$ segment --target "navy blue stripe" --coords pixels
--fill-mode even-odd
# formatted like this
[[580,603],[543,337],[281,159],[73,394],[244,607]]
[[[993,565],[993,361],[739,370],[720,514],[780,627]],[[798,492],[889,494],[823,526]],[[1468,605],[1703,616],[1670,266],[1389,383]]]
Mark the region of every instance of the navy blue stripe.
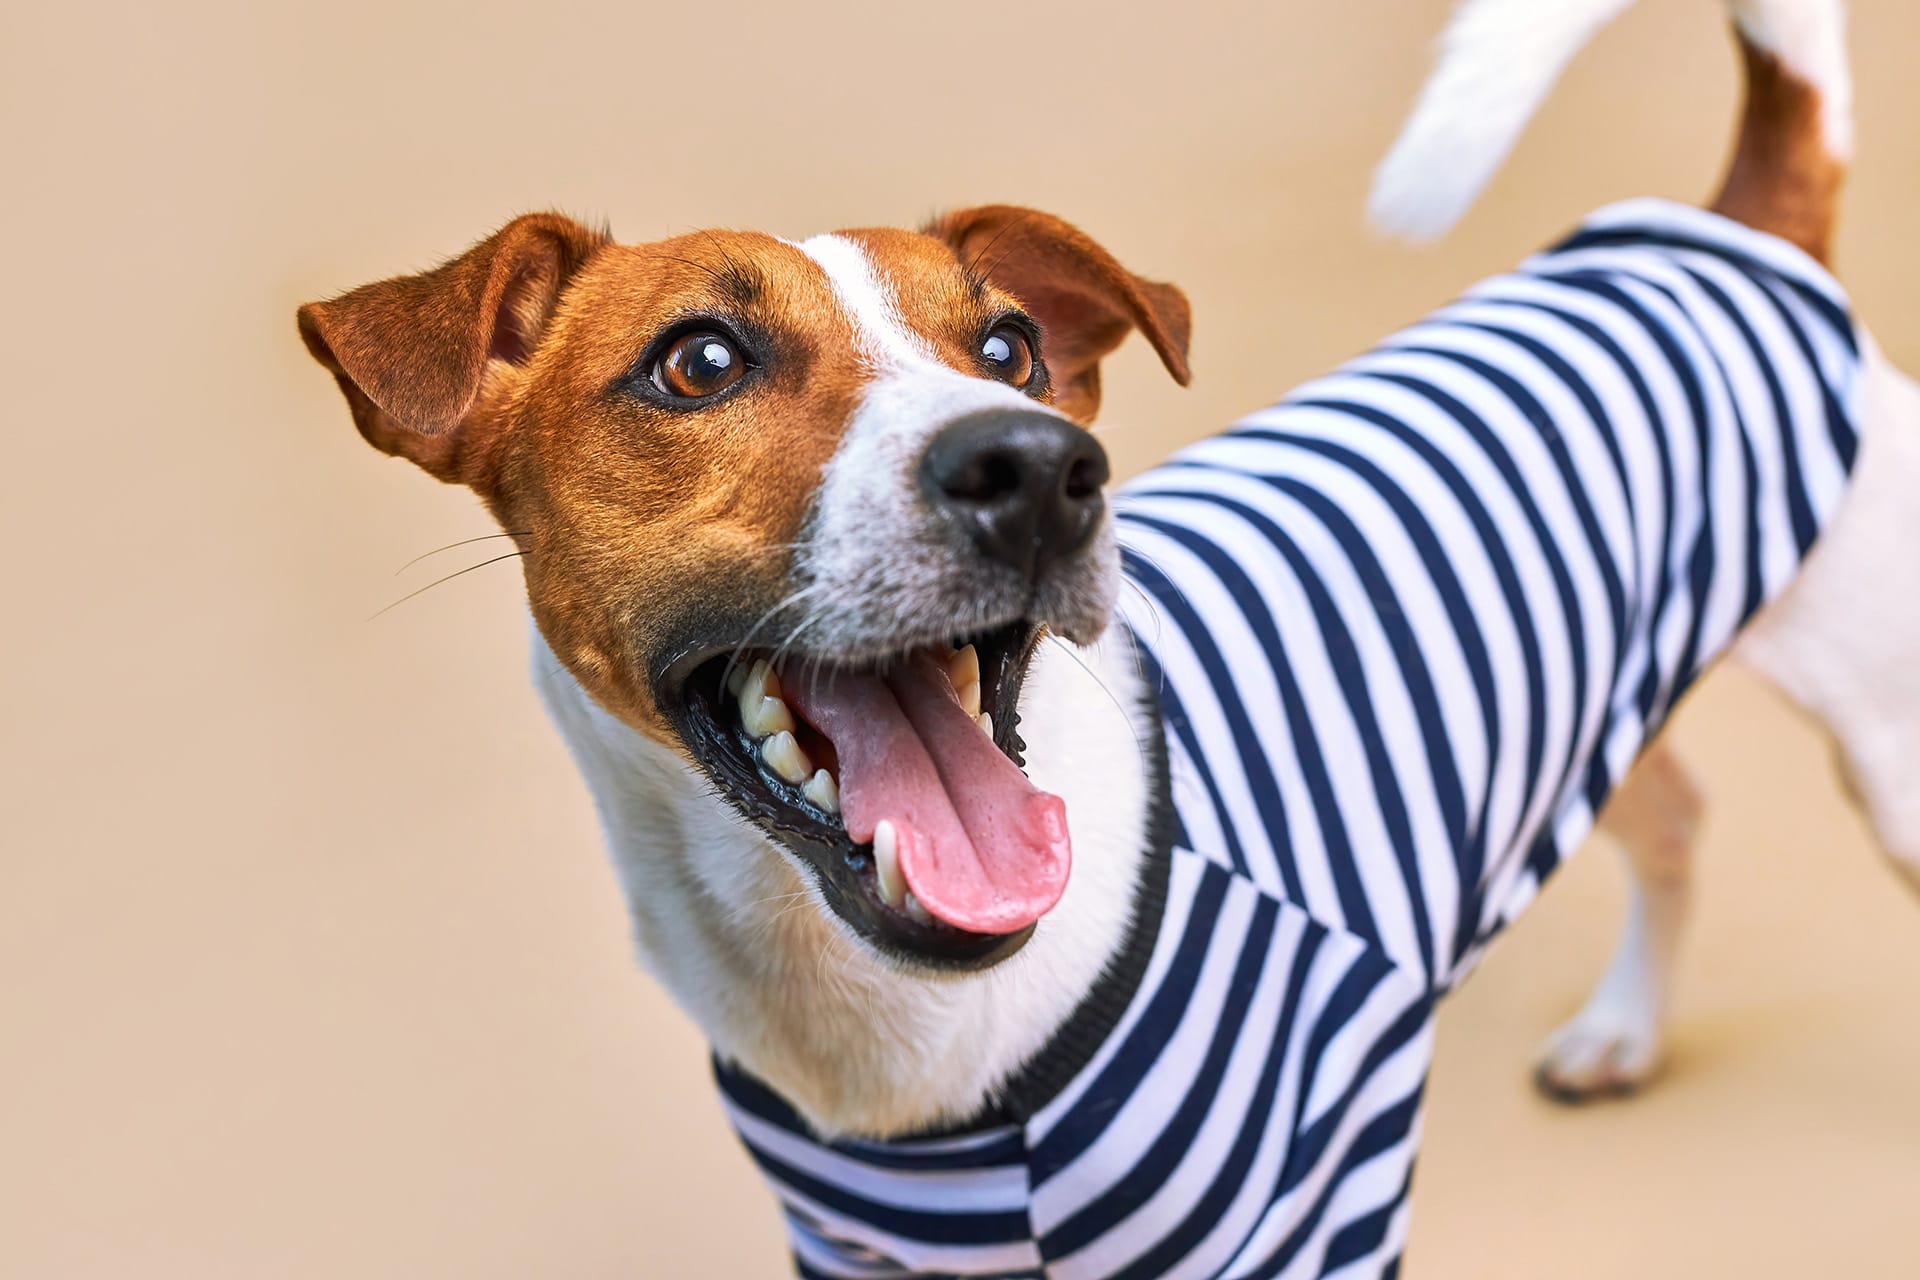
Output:
[[[878,1167],[919,1170],[972,1170],[1023,1165],[1026,1151],[1020,1130],[1010,1126],[997,1133],[981,1133],[954,1140],[941,1139],[937,1146],[904,1141],[889,1143],[840,1143],[831,1145],[847,1158]],[[754,1077],[715,1058],[712,1072],[724,1096],[735,1106],[773,1126],[813,1140],[820,1141],[793,1108]]]
[[[1583,613],[1568,568],[1517,464],[1484,422],[1448,392],[1424,379],[1405,374],[1371,371],[1366,374],[1417,394],[1460,425],[1474,439],[1505,482],[1508,491],[1538,543],[1542,560],[1550,573],[1567,632],[1572,706],[1576,722],[1553,787],[1562,786],[1573,765],[1575,747],[1579,741],[1578,718],[1587,701],[1589,680]],[[1545,679],[1529,699],[1530,739],[1526,776],[1538,787],[1549,782],[1542,775],[1545,733]],[[1527,646],[1538,653],[1538,637],[1531,624],[1531,610],[1522,595],[1512,609],[1512,618],[1521,625]],[[1478,893],[1468,896],[1463,885],[1462,907],[1478,913]],[[1493,529],[1487,550],[1504,546],[1498,531]],[[1451,359],[1444,351],[1428,351],[1430,356]],[[1622,610],[1615,609],[1613,615],[1617,622]]]
[[[1430,759],[1436,762],[1436,789],[1456,839],[1459,887],[1463,901],[1471,901],[1483,873],[1488,832],[1485,824],[1501,746],[1500,703],[1485,639],[1459,579],[1431,523],[1389,474],[1359,451],[1318,438],[1263,431],[1262,438],[1334,461],[1370,486],[1393,511],[1441,601],[1473,682],[1488,762],[1474,806],[1466,810],[1464,784],[1452,749],[1443,747],[1445,727],[1423,657],[1393,599],[1383,572],[1357,527],[1332,504],[1303,484],[1261,471],[1251,473],[1292,493],[1300,501],[1313,503],[1324,524],[1342,526],[1341,540],[1356,568],[1363,570],[1379,623],[1394,640],[1424,713],[1420,717]],[[1474,922],[1469,912],[1457,913],[1448,955],[1456,963],[1470,944]],[[1472,502],[1470,515],[1485,519],[1484,509]]]
[[[1401,871],[1422,965],[1431,967],[1434,955],[1432,928],[1408,810],[1375,710],[1357,645],[1323,581],[1289,535],[1264,512],[1226,496],[1201,492],[1176,494],[1216,505],[1240,517],[1281,553],[1306,594],[1339,685],[1359,733],[1392,854]],[[1303,773],[1325,786],[1325,802],[1317,792],[1314,799],[1327,829],[1341,833],[1338,843],[1328,841],[1328,856],[1337,877],[1343,863],[1353,855],[1348,832],[1301,698],[1297,724],[1289,706],[1289,721]],[[1223,581],[1239,580],[1251,594],[1252,583],[1221,547],[1175,527],[1155,525],[1167,536],[1188,544]],[[1282,642],[1268,611],[1243,608],[1284,686],[1297,692]],[[1361,929],[1350,914],[1347,928],[1378,941],[1377,925]],[[1233,697],[1232,685],[1220,690],[1223,701]],[[1237,585],[1232,591],[1237,601],[1244,599]]]
[[1762,278],[1756,281],[1778,314],[1795,343],[1821,397],[1829,441],[1843,471],[1851,472],[1858,450],[1858,434],[1836,396],[1826,368],[1800,320],[1780,295],[1780,286],[1774,281]]
[[1851,353],[1858,355],[1858,346],[1851,318],[1844,306],[1820,289],[1802,279],[1782,272],[1770,264],[1762,262],[1725,244],[1672,232],[1656,232],[1624,227],[1577,232],[1553,247],[1552,252],[1616,246],[1636,249],[1662,246],[1696,251],[1720,259],[1732,261],[1747,273],[1776,279],[1791,289],[1822,316],[1845,341]]
[[1395,1214],[1410,1191],[1412,1174],[1410,1167],[1398,1190],[1389,1201],[1345,1226],[1329,1241],[1321,1265],[1322,1273],[1331,1274],[1374,1253],[1382,1246]]
[[[1360,1165],[1409,1139],[1418,1113],[1422,1089],[1418,1088],[1368,1123],[1346,1149],[1324,1187],[1295,1229],[1261,1266],[1245,1273],[1246,1280],[1269,1280],[1287,1268],[1311,1239],[1348,1174]],[[1324,1265],[1320,1269],[1323,1274],[1328,1270]]]
[[744,1143],[751,1158],[767,1175],[832,1211],[895,1235],[939,1245],[988,1246],[1022,1242],[1030,1238],[1029,1217],[1024,1210],[991,1211],[969,1210],[949,1213],[906,1209],[865,1198],[806,1172],[748,1141]]
[[1787,399],[1775,368],[1775,356],[1768,351],[1739,308],[1712,280],[1690,269],[1687,274],[1723,311],[1751,349],[1773,407],[1775,428],[1780,444],[1784,488],[1797,548],[1802,557],[1811,546],[1817,531],[1817,525],[1808,502]]
[[[1612,636],[1621,635],[1627,619],[1625,590],[1579,476],[1579,472],[1550,416],[1518,379],[1479,357],[1440,348],[1428,349],[1415,346],[1407,349],[1450,359],[1475,372],[1498,391],[1525,417],[1545,445],[1567,490],[1589,554],[1604,583]],[[1587,702],[1589,656],[1585,650],[1585,618],[1569,576],[1563,555],[1550,556],[1568,608],[1570,648],[1576,670],[1575,720],[1563,765],[1549,789],[1558,793],[1574,773],[1581,744],[1581,717]],[[1532,516],[1538,517],[1538,509],[1516,467],[1511,476],[1515,494]],[[1541,523],[1539,534],[1547,546],[1561,550]],[[1503,448],[1499,458],[1508,467],[1514,466]],[[1491,435],[1483,425],[1477,433]]]
[[[1537,777],[1545,747],[1545,677],[1540,644],[1515,566],[1491,515],[1466,477],[1425,436],[1376,407],[1349,400],[1309,398],[1292,403],[1356,418],[1385,432],[1421,459],[1457,502],[1474,529],[1518,636],[1527,688],[1526,777]],[[1416,520],[1425,537],[1416,539],[1433,580],[1449,598],[1449,611],[1471,662],[1488,737],[1489,761],[1474,838],[1460,853],[1460,907],[1455,923],[1452,953],[1456,960],[1465,954],[1478,921],[1487,833],[1485,825],[1501,742],[1498,699],[1487,652],[1478,627],[1462,621],[1473,613],[1429,523],[1410,515],[1413,505],[1403,498],[1396,508],[1411,533]],[[1353,465],[1357,474],[1379,477],[1377,486],[1383,494],[1399,491],[1386,476],[1354,450],[1320,440],[1299,439],[1267,429],[1244,429],[1236,434],[1295,445]],[[1421,395],[1426,384],[1396,374],[1376,373],[1365,375]]]
[[1126,1039],[1072,1109],[1028,1155],[1033,1184],[1036,1188],[1075,1160],[1101,1135],[1110,1117],[1132,1094],[1179,1027],[1215,933],[1218,915],[1231,877],[1215,863],[1205,863],[1195,887],[1190,917],[1167,972]]
[[[1371,905],[1357,871],[1347,831],[1304,699],[1271,615],[1261,606],[1258,588],[1226,553],[1204,537],[1182,527],[1133,512],[1128,520],[1166,535],[1200,558],[1232,596],[1249,628],[1255,632],[1280,692],[1288,733],[1327,847],[1327,858],[1347,927],[1367,937],[1377,936]],[[1239,678],[1216,647],[1209,632],[1182,597],[1166,603],[1183,618],[1183,626],[1222,707],[1255,804],[1279,856],[1290,900],[1304,902],[1277,779],[1268,762],[1260,727],[1253,724],[1238,691]]]
[[[1333,1137],[1355,1098],[1383,1063],[1424,1032],[1432,1008],[1431,997],[1417,1000],[1396,1017],[1369,1047],[1358,1068],[1346,1082],[1336,1103],[1314,1122],[1301,1128],[1297,1117],[1294,1129],[1295,1141],[1271,1199],[1277,1199],[1307,1177],[1325,1154]],[[1303,1109],[1313,1090],[1303,1087],[1300,1103]],[[1324,1065],[1317,1061],[1311,1064],[1316,1075]]]
[[[1236,871],[1249,875],[1249,865],[1234,822],[1209,764],[1190,717],[1145,638],[1134,632],[1143,666],[1143,677],[1149,688],[1158,688],[1163,722],[1178,740],[1198,775],[1215,814],[1215,823],[1227,844],[1226,853]],[[1136,582],[1151,576],[1166,597],[1148,596],[1162,604],[1169,604],[1177,594],[1164,576],[1153,570],[1130,548],[1124,548],[1122,554],[1124,568]],[[1192,844],[1176,811],[1176,846],[1192,848]]]
[[[1745,486],[1744,512],[1746,527],[1744,534],[1745,576],[1740,616],[1745,619],[1757,610],[1762,599],[1763,583],[1760,560],[1761,533],[1760,528],[1761,509],[1758,464],[1754,449],[1753,435],[1735,394],[1734,383],[1718,353],[1702,333],[1701,344],[1724,393],[1728,412],[1734,421]],[[1708,509],[1726,503],[1724,496],[1717,502],[1712,490],[1715,472],[1703,472],[1701,502]],[[1651,285],[1655,290],[1662,293],[1685,312],[1684,305],[1677,295],[1663,285]],[[1705,598],[1703,592],[1696,605]]]
[[[1633,318],[1660,349],[1687,399],[1690,425],[1695,439],[1700,488],[1704,491],[1715,471],[1716,455],[1711,438],[1705,393],[1692,363],[1665,322],[1610,277],[1597,271],[1584,270],[1576,272],[1543,273],[1542,278],[1608,301]],[[1702,503],[1700,526],[1688,554],[1687,591],[1682,603],[1689,613],[1689,623],[1683,645],[1672,666],[1676,670],[1687,670],[1696,665],[1703,640],[1704,617],[1699,605],[1709,587],[1713,567],[1717,560],[1717,540],[1708,508]],[[1680,692],[1669,677],[1661,694],[1656,697],[1652,718],[1662,721]],[[1677,509],[1682,498],[1676,479],[1671,490],[1670,509]],[[1671,535],[1664,545],[1671,553],[1673,546]]]
[[1184,1098],[1106,1196],[1064,1219],[1040,1240],[1044,1257],[1063,1257],[1082,1248],[1149,1200],[1192,1146],[1198,1130],[1210,1112],[1245,1021],[1245,1015],[1266,966],[1279,912],[1275,901],[1263,896],[1258,900],[1237,960],[1222,1016],[1192,1081],[1184,1086]]
[[[1459,325],[1512,343],[1533,356],[1579,401],[1591,427],[1607,452],[1625,499],[1629,528],[1639,525],[1630,472],[1611,420],[1591,386],[1565,358],[1544,343],[1524,331],[1484,321],[1462,321]],[[1564,451],[1565,432],[1554,425],[1542,435],[1552,447]],[[1521,300],[1509,299],[1506,305],[1541,313],[1546,309]],[[1579,480],[1579,471],[1568,453],[1562,472]],[[1575,493],[1584,497],[1584,484]]]
[[[1180,1224],[1127,1267],[1116,1273],[1112,1280],[1156,1280],[1173,1272],[1176,1264],[1204,1240],[1244,1190],[1246,1178],[1261,1145],[1270,1135],[1268,1126],[1249,1124],[1242,1126],[1233,1145],[1215,1172],[1207,1191]],[[1305,982],[1325,935],[1317,925],[1309,928],[1294,954],[1280,1011],[1273,1025],[1281,1030],[1272,1043],[1247,1111],[1250,1116],[1270,1116],[1284,1067],[1290,1059],[1288,1031],[1294,1023]]]
[[[1633,626],[1650,638],[1657,635],[1669,607],[1672,603],[1672,567],[1666,551],[1672,544],[1675,521],[1675,478],[1668,433],[1671,424],[1665,421],[1645,377],[1627,352],[1605,328],[1579,313],[1548,303],[1533,300],[1527,304],[1530,309],[1553,316],[1573,328],[1606,354],[1612,367],[1626,378],[1643,413],[1657,467],[1660,489],[1660,532],[1650,597],[1642,600]],[[1634,696],[1641,715],[1650,715],[1657,700],[1659,663],[1651,651],[1648,670]],[[1615,303],[1618,321],[1645,329],[1640,318],[1627,313]],[[1507,300],[1492,298],[1485,300],[1500,306]]]
[[[1433,784],[1450,837],[1461,844],[1472,839],[1464,787],[1445,728],[1435,684],[1418,641],[1395,599],[1388,576],[1361,529],[1324,495],[1300,481],[1261,472],[1249,472],[1307,508],[1341,545],[1374,606],[1373,615],[1395,653],[1417,711],[1418,726],[1434,771]],[[1291,442],[1330,459],[1352,458],[1355,473],[1374,487],[1402,519],[1405,531],[1428,569],[1470,668],[1491,750],[1498,741],[1497,700],[1484,644],[1452,569],[1439,554],[1433,531],[1403,494],[1379,469],[1350,451],[1304,438]],[[1164,470],[1171,477],[1186,469],[1225,472],[1218,464],[1198,461],[1169,464]],[[1155,488],[1149,492],[1173,496],[1210,497],[1190,490]]]

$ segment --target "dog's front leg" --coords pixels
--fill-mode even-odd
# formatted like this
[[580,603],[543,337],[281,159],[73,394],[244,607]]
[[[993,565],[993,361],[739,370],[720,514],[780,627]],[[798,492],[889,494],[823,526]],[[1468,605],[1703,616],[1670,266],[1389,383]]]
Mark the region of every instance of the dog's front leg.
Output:
[[1703,803],[1691,776],[1665,745],[1655,745],[1634,767],[1601,814],[1598,825],[1622,845],[1633,876],[1633,898],[1611,963],[1583,1008],[1548,1040],[1537,1065],[1535,1081],[1544,1093],[1558,1101],[1579,1102],[1603,1095],[1630,1092],[1649,1080],[1660,1064],[1677,944],[1689,907],[1692,855]]

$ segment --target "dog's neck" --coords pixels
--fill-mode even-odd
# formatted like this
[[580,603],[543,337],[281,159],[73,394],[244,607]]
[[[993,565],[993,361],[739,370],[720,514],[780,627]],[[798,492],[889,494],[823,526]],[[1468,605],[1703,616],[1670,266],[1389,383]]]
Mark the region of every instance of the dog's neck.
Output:
[[1149,841],[1153,780],[1148,747],[1156,728],[1130,643],[1117,625],[1101,644],[1078,652],[1055,640],[1044,641],[1026,680],[1019,713],[1030,777],[1066,802],[1075,861],[1066,893],[1021,951],[984,973],[940,975],[903,970],[881,959],[827,913],[809,876],[715,795],[685,758],[629,729],[597,706],[562,668],[535,629],[533,676],[594,797],[629,904],[642,961],[702,1029],[721,1058],[738,1064],[782,1093],[822,1135],[885,1136],[954,1122],[976,1115],[1002,1085],[1049,1043],[1124,945]]

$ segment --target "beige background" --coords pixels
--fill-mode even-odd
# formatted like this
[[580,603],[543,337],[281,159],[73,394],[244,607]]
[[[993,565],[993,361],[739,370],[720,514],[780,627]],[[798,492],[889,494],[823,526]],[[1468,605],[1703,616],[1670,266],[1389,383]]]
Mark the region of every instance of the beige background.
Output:
[[[369,623],[387,601],[486,555],[483,543],[392,573],[415,554],[489,530],[472,501],[366,449],[293,333],[295,303],[447,256],[515,212],[546,205],[608,219],[629,240],[719,223],[799,234],[986,199],[1035,203],[1079,220],[1141,271],[1184,283],[1196,304],[1195,389],[1180,394],[1133,348],[1112,372],[1104,438],[1128,471],[1268,400],[1620,194],[1702,192],[1725,147],[1736,87],[1717,8],[1703,0],[1648,0],[1583,57],[1470,224],[1435,252],[1373,241],[1358,222],[1365,181],[1419,80],[1444,1],[1029,5],[777,4],[121,4],[7,6],[0,41],[4,174],[4,657],[0,728],[0,1275],[31,1277],[736,1277],[781,1271],[776,1215],[721,1123],[695,1035],[635,966],[586,798],[523,678],[524,622],[512,565],[480,569]],[[1732,678],[1712,682],[1679,727],[1715,796],[1671,1079],[1636,1103],[1567,1113],[1534,1101],[1523,1084],[1532,1045],[1578,1001],[1609,945],[1623,886],[1610,856],[1581,858],[1445,1015],[1410,1263],[1418,1277],[1913,1276],[1920,1146],[1920,905],[1900,894],[1835,792],[1823,748],[1768,697]],[[1916,10],[1901,0],[1861,0],[1856,17],[1861,153],[1842,244],[1842,272],[1894,356],[1920,368]]]

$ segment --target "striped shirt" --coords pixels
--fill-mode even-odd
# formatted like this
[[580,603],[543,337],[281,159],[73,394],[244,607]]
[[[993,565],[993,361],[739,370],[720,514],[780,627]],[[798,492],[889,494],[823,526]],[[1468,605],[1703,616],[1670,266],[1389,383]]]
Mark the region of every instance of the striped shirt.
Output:
[[1694,208],[1637,200],[1602,210],[1559,245],[1124,488],[1118,503],[1133,633],[1162,714],[1171,808],[1166,847],[1149,861],[1133,960],[1097,1000],[1087,1049],[1040,1087],[1016,1080],[998,1109],[964,1132],[901,1141],[820,1143],[778,1097],[736,1071],[719,1070],[731,1117],[786,1208],[799,1273],[808,1277],[1363,1277],[1398,1271],[1437,1003],[1591,828],[1597,809],[1690,683],[1791,578],[1843,493],[1855,450],[1856,337],[1843,293],[1814,261],[1785,243]]

